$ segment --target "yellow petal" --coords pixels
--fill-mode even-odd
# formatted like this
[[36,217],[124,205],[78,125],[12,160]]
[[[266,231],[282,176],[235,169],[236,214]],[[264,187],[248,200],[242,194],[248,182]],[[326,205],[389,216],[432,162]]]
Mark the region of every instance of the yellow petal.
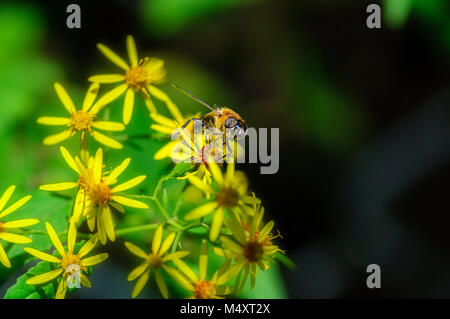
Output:
[[227,237],[223,236],[221,236],[220,239],[227,249],[231,250],[231,251],[239,254],[242,253],[242,247],[237,244],[232,240]]
[[90,257],[86,258],[82,260],[83,266],[88,267],[88,266],[92,266],[100,263],[107,259],[109,257],[108,253],[103,253]]
[[54,86],[56,92],[59,98],[66,109],[70,114],[77,112],[74,104],[72,100],[66,91],[61,84],[57,83],[55,83]]
[[104,84],[116,83],[124,80],[125,78],[125,76],[121,74],[103,74],[99,75],[89,76],[88,81],[92,82],[96,82]]
[[4,217],[20,208],[21,207],[25,204],[31,199],[31,195],[26,195],[28,196],[25,196],[13,204],[11,205],[2,212],[0,214],[0,218]]
[[122,149],[123,147],[123,145],[119,142],[107,136],[96,131],[92,131],[91,136],[100,143],[106,146],[116,149]]
[[165,126],[156,124],[152,124],[150,127],[151,129],[164,134],[170,135],[174,132],[175,128]]
[[78,187],[78,183],[72,182],[62,182],[64,183],[49,184],[43,185],[39,187],[39,189],[47,191],[60,191],[72,189]]
[[164,62],[163,60],[158,58],[152,57],[149,61],[146,66],[146,71],[150,73],[152,73],[160,69],[164,66]]
[[18,228],[30,226],[39,223],[39,220],[35,219],[20,219],[22,220],[17,220],[9,222],[5,222],[2,226],[4,229],[11,228]]
[[97,220],[97,227],[99,239],[102,244],[105,245],[107,241],[107,236],[104,221],[103,214],[104,216],[104,211],[103,204],[101,204],[98,209]]
[[12,243],[23,244],[31,243],[33,241],[29,238],[24,236],[11,233],[0,232],[0,239],[2,239],[4,240]]
[[143,288],[146,284],[149,278],[150,274],[150,269],[148,269],[138,280],[132,292],[132,298],[135,298],[141,292]]
[[46,145],[53,145],[63,141],[71,137],[73,132],[71,129],[69,129],[60,133],[48,136],[49,137],[44,138],[43,143]]
[[181,272],[185,274],[191,281],[192,282],[197,282],[198,280],[198,279],[194,272],[188,267],[186,263],[179,259],[174,259],[173,261],[175,265],[179,268]]
[[76,196],[74,205],[73,218],[74,222],[78,223],[78,222],[82,216],[83,210],[84,210],[85,198],[85,193],[83,189],[79,189]]
[[182,123],[184,119],[182,115],[178,108],[170,99],[167,95],[167,94],[162,91],[156,87],[149,84],[148,88],[150,95],[164,102],[173,116],[176,121],[181,124]]
[[220,232],[223,222],[224,218],[224,214],[223,209],[220,208],[214,213],[209,234],[210,241],[213,242],[216,240]]
[[193,286],[180,272],[173,268],[165,265],[162,265],[162,268],[173,278],[178,282],[181,286],[190,291],[192,291],[194,290]]
[[219,204],[215,201],[213,201],[202,205],[194,209],[185,215],[185,220],[191,220],[198,219],[202,217],[207,215],[217,208]]
[[40,251],[30,247],[28,247],[24,248],[24,252],[25,251],[31,255],[42,260],[49,262],[55,263],[59,263],[61,260],[58,258],[54,256]]
[[199,259],[199,274],[200,280],[204,280],[206,276],[207,270],[208,257],[208,253],[207,249],[206,240],[203,239],[202,242],[202,248]]
[[87,91],[83,102],[82,109],[83,111],[87,112],[93,104],[98,94],[100,86],[99,83],[96,82],[91,84]]
[[68,233],[67,241],[68,249],[69,253],[72,253],[75,245],[77,232],[76,228],[74,223],[70,223]]
[[128,275],[127,279],[128,281],[132,281],[136,279],[138,277],[148,268],[148,264],[146,263],[143,264],[137,267]]
[[94,180],[97,184],[98,183],[101,181],[102,174],[103,160],[103,153],[101,148],[99,148],[96,153],[94,160],[94,165],[93,170]]
[[101,130],[110,131],[121,131],[125,129],[125,127],[122,123],[109,121],[96,121],[92,123],[92,125],[93,127]]
[[8,257],[7,257],[6,253],[3,248],[1,244],[0,245],[0,261],[5,267],[10,268],[11,268],[11,264]]
[[104,222],[104,226],[108,237],[113,243],[115,240],[115,233],[114,226],[112,218],[110,209],[108,205],[104,205],[104,212],[103,216]]
[[13,185],[9,187],[7,187],[9,188],[5,191],[0,199],[0,212],[1,212],[10,198],[16,187],[17,186]]
[[39,117],[37,121],[37,123],[45,125],[59,126],[68,125],[71,121],[71,119],[70,118],[58,117]]
[[49,272],[36,276],[27,279],[26,284],[31,285],[38,285],[52,280],[58,277],[63,271],[63,269],[62,268],[58,268],[60,269],[53,270]]
[[231,162],[227,164],[226,175],[226,186],[229,186],[233,182],[234,176],[235,167],[234,162]]
[[100,43],[97,46],[98,49],[112,62],[116,65],[125,70],[127,70],[130,68],[129,67],[126,62],[110,49],[106,46]]
[[54,246],[57,250],[61,256],[65,256],[65,252],[60,240],[56,233],[54,229],[49,222],[46,222],[46,228],[49,236]]
[[60,151],[64,159],[69,166],[71,168],[76,172],[79,174],[80,174],[80,170],[79,170],[75,161],[71,155],[65,147],[61,146],[60,149]]
[[162,295],[165,299],[168,299],[169,295],[168,296],[168,291],[167,286],[158,269],[155,272],[155,276],[157,284],[158,287]]
[[172,141],[170,142],[169,142],[155,153],[154,158],[156,160],[160,160],[167,157],[171,157],[173,147],[179,143],[179,141]]
[[147,108],[150,113],[152,113],[157,112],[156,108],[154,104],[150,98],[145,98],[145,100],[144,101]]
[[106,184],[112,184],[128,166],[131,160],[130,158],[127,158],[118,166],[112,170],[108,177],[106,177]]
[[137,66],[138,62],[138,59],[136,47],[134,38],[130,35],[128,35],[126,39],[127,50],[131,65],[133,67]]
[[146,176],[145,175],[141,175],[141,176],[136,177],[126,182],[114,187],[111,191],[114,193],[116,193],[124,191],[134,187],[141,183],[141,182],[145,180]]
[[170,248],[174,241],[176,234],[174,231],[167,236],[161,245],[160,249],[159,249],[158,253],[160,256],[164,255],[165,251],[166,253],[169,248]]
[[163,229],[162,225],[159,225],[156,230],[153,237],[152,242],[152,250],[153,254],[157,254],[161,244],[162,239]]
[[125,206],[143,209],[148,209],[149,207],[148,205],[140,201],[135,200],[121,196],[117,195],[114,195],[110,198],[114,201]]
[[134,93],[133,89],[129,88],[126,93],[124,102],[123,111],[123,116],[122,114],[123,120],[123,122],[126,126],[129,123],[132,115],[134,104],[134,97],[135,93]]
[[124,83],[119,85],[105,94],[97,100],[97,101],[91,108],[89,113],[94,114],[95,114],[99,111],[106,105],[110,103],[116,99],[124,93],[128,86]]
[[67,289],[67,281],[63,279],[61,279],[61,280],[58,287],[55,297],[55,299],[64,299]]
[[214,179],[214,180],[219,187],[223,186],[223,175],[221,170],[217,164],[214,160],[208,160],[209,168],[210,171]]
[[257,239],[258,243],[261,243],[271,231],[273,229],[274,225],[274,221],[271,221],[267,223],[260,232]]
[[214,190],[207,184],[202,181],[199,177],[195,176],[192,176],[188,177],[189,182],[206,193],[214,193]]
[[84,287],[91,288],[92,285],[90,281],[85,275],[82,274],[80,275],[81,283]]
[[95,247],[98,242],[98,235],[94,235],[81,247],[78,253],[80,256],[81,257],[82,257],[86,255]]
[[177,128],[178,125],[177,125],[176,121],[175,121],[164,116],[160,114],[156,113],[151,113],[150,116],[154,121],[163,126],[168,127],[173,129]]
[[128,250],[135,255],[144,259],[146,259],[148,258],[148,254],[146,253],[140,248],[133,244],[129,242],[126,242],[124,243]]
[[169,254],[163,257],[162,260],[164,262],[172,260],[177,259],[183,258],[189,255],[191,253],[188,251],[176,251],[176,252]]

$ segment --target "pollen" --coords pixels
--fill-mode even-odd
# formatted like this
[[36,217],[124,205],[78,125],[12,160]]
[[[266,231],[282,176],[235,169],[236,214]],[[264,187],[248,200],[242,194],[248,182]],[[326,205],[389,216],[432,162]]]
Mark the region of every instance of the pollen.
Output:
[[112,192],[111,189],[107,185],[102,182],[95,184],[91,186],[90,193],[91,197],[92,197],[95,204],[99,204],[108,202],[110,200]]
[[196,282],[194,285],[194,295],[196,299],[211,299],[214,293],[214,285],[209,281],[201,281],[203,280]]
[[68,253],[64,256],[63,257],[61,263],[61,267],[65,270],[67,271],[67,268],[71,265],[76,265],[82,268],[81,265],[80,256],[77,254]]
[[217,195],[216,199],[220,206],[225,207],[234,207],[238,205],[239,197],[239,193],[235,190],[232,188],[225,188]]
[[148,73],[143,66],[144,65],[139,65],[131,68],[126,71],[125,78],[126,84],[130,87],[135,88],[137,92],[138,91],[145,87],[148,83],[149,76]]
[[251,263],[255,263],[261,260],[263,260],[262,259],[264,255],[263,244],[255,241],[251,241],[246,244],[243,248],[243,254],[246,260],[250,262]]
[[162,259],[160,255],[156,254],[150,254],[147,259],[147,262],[150,268],[154,268],[156,269],[161,267],[162,265]]
[[93,120],[95,116],[84,111],[80,110],[78,112],[72,113],[70,125],[74,131],[91,131],[91,128]]

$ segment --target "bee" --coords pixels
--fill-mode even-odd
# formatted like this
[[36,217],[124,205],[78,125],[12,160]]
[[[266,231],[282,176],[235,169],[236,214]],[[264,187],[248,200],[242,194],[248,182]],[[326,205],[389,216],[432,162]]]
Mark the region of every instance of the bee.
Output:
[[227,134],[230,134],[236,138],[241,138],[245,136],[247,132],[247,126],[245,122],[240,115],[231,109],[226,107],[216,107],[214,108],[209,105],[192,94],[180,87],[174,84],[171,85],[176,88],[199,103],[207,107],[212,111],[204,115],[200,119],[196,118],[192,118],[187,121],[181,128],[185,128],[189,125],[191,121],[197,122],[201,122],[202,127],[217,129],[222,133],[225,140],[229,140]]

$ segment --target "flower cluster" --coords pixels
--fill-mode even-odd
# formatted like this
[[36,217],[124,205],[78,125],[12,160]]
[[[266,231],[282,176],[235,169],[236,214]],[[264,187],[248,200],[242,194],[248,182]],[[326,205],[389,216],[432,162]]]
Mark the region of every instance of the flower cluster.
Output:
[[[255,284],[258,272],[266,270],[280,252],[284,253],[273,240],[280,235],[273,235],[274,221],[263,222],[264,209],[259,198],[250,192],[246,175],[241,171],[236,171],[234,161],[222,166],[212,152],[204,152],[211,147],[211,141],[202,137],[190,138],[183,135],[183,142],[188,145],[196,164],[181,173],[165,175],[156,183],[153,195],[139,194],[129,194],[130,190],[146,182],[146,175],[140,175],[125,181],[120,177],[132,161],[126,156],[119,165],[109,170],[106,155],[109,151],[116,152],[124,147],[122,137],[113,137],[112,133],[126,130],[131,121],[137,93],[143,99],[152,121],[150,129],[163,136],[169,136],[193,117],[198,118],[200,113],[190,116],[184,116],[166,93],[156,86],[166,80],[166,72],[163,59],[151,57],[138,58],[135,42],[132,36],[127,36],[126,42],[129,63],[104,45],[98,43],[98,50],[122,72],[96,75],[88,77],[90,84],[81,106],[77,107],[62,85],[55,82],[54,87],[58,97],[69,116],[65,117],[42,116],[37,119],[39,124],[64,127],[63,131],[45,138],[43,144],[48,145],[58,144],[79,134],[79,149],[76,153],[63,146],[59,147],[62,157],[74,176],[68,181],[56,181],[40,186],[40,190],[72,194],[73,206],[66,231],[58,234],[49,222],[45,223],[48,236],[55,249],[54,253],[41,251],[30,247],[23,248],[28,254],[52,265],[49,272],[38,274],[27,278],[26,284],[36,286],[59,280],[54,298],[64,298],[77,279],[85,287],[91,287],[89,276],[92,271],[91,267],[106,260],[109,253],[104,252],[87,257],[99,242],[107,249],[107,244],[116,241],[117,237],[137,231],[154,231],[149,252],[138,243],[124,241],[124,246],[141,261],[127,276],[128,281],[137,281],[130,296],[137,297],[153,275],[163,298],[169,298],[168,279],[186,290],[191,298],[223,298],[229,295],[236,296],[241,292],[249,277],[251,289]],[[8,215],[24,205],[32,196],[25,196],[14,204],[3,210],[14,190],[11,185],[0,199],[0,239],[15,244],[26,244],[31,242],[30,238],[19,233],[28,231],[24,228],[38,223],[39,219],[2,220]],[[173,177],[184,185],[188,184],[202,194],[199,203],[185,211],[182,217],[178,217],[179,204],[174,209],[178,212],[169,212],[168,206],[161,203],[160,194],[165,181]],[[153,217],[159,213],[161,221],[116,230],[118,214],[130,213],[129,208],[140,209],[142,213]],[[112,102],[124,96],[121,122],[105,119],[104,112]],[[169,141],[154,154],[154,160],[164,160],[169,157],[178,156],[173,151],[179,141]],[[189,236],[195,228],[203,229],[206,238],[192,240]],[[8,268],[11,264],[0,242],[0,262]],[[153,99],[159,100],[171,117],[159,113]],[[193,266],[191,252],[199,251],[197,267]],[[88,146],[92,141],[100,143],[91,155]],[[98,98],[103,86],[116,85]],[[220,260],[219,266],[210,264],[211,256],[209,252],[214,253],[215,261]],[[182,249],[183,241],[197,248]],[[87,233],[79,233],[85,223]],[[177,162],[186,160],[186,154],[180,157]]]

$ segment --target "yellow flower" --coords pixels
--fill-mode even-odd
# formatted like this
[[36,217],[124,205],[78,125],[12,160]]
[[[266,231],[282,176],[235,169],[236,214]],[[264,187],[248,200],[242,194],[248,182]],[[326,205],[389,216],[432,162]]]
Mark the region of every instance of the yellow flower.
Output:
[[175,232],[170,233],[162,242],[163,226],[159,225],[156,230],[152,240],[152,252],[148,254],[135,245],[129,242],[125,242],[125,245],[131,253],[145,260],[145,262],[133,270],[128,276],[128,281],[132,281],[139,277],[133,290],[132,294],[132,298],[134,298],[140,293],[150,277],[151,270],[154,270],[157,285],[163,297],[167,299],[168,297],[168,291],[167,286],[160,272],[162,268],[169,274],[176,270],[166,265],[167,262],[186,257],[189,253],[189,251],[179,251],[171,253],[166,253],[172,245],[176,236]]
[[[223,256],[232,258],[235,262],[234,271],[243,272],[243,275],[238,277],[242,279],[236,283],[236,295],[241,291],[250,273],[251,289],[254,287],[257,274],[257,266],[263,271],[269,267],[268,265],[273,259],[275,253],[282,250],[271,241],[278,236],[273,236],[271,232],[274,226],[273,220],[264,225],[262,221],[264,213],[264,208],[256,210],[255,214],[251,217],[251,221],[249,224],[243,221],[239,221],[234,214],[230,214],[230,219],[225,220],[226,226],[231,230],[233,239],[226,236],[221,236],[220,241],[224,244],[224,249],[213,249],[216,253]],[[243,216],[246,218],[249,216]]]
[[202,240],[202,250],[199,259],[199,275],[197,276],[186,263],[178,259],[174,259],[175,264],[185,276],[185,277],[180,274],[175,272],[172,269],[172,275],[178,283],[193,293],[190,299],[221,299],[232,291],[230,287],[221,286],[233,277],[233,273],[229,272],[229,260],[217,271],[213,275],[210,280],[206,280],[207,273],[208,255],[206,240]]
[[[5,209],[4,208],[11,196],[15,189],[15,185],[11,186],[5,191],[0,199],[0,238],[10,243],[25,244],[33,242],[30,238],[20,235],[12,233],[7,232],[8,229],[20,228],[30,226],[39,223],[39,220],[35,219],[24,219],[12,221],[2,221],[3,217],[4,217],[12,213],[21,207],[30,200],[31,196],[27,195]],[[10,268],[11,264],[7,256],[5,251],[0,242],[0,261],[5,267]]]
[[220,233],[224,218],[224,211],[231,213],[236,212],[240,214],[248,214],[253,215],[253,210],[246,205],[261,201],[258,199],[247,195],[247,184],[242,182],[239,175],[235,175],[234,162],[228,163],[225,177],[215,161],[209,160],[208,162],[210,171],[216,184],[218,189],[214,189],[209,185],[205,183],[197,176],[189,176],[188,179],[192,184],[206,193],[212,195],[211,200],[187,213],[184,220],[192,220],[201,218],[212,213],[213,217],[210,229],[209,237],[211,241],[215,241]]
[[103,253],[86,258],[82,258],[90,253],[92,249],[96,246],[98,240],[96,234],[80,248],[77,254],[73,252],[76,240],[77,231],[74,224],[70,222],[67,241],[67,254],[53,227],[46,221],[46,226],[48,234],[54,246],[61,257],[61,258],[28,247],[23,249],[34,257],[48,262],[57,264],[58,268],[43,274],[32,277],[26,280],[26,284],[31,285],[39,285],[53,280],[61,276],[61,280],[58,287],[55,298],[58,299],[64,299],[67,290],[69,277],[75,273],[78,275],[83,286],[90,288],[91,284],[89,280],[82,272],[86,273],[88,267],[101,263],[108,258],[108,253]]
[[[106,175],[102,172],[103,168],[103,153],[101,147],[97,151],[94,159],[92,156],[85,167],[78,157],[73,158],[65,148],[61,147],[60,149],[63,156],[68,165],[78,174],[78,180],[75,182],[66,182],[54,184],[49,184],[40,186],[40,190],[53,191],[58,191],[79,188],[76,196],[72,221],[78,222],[81,217],[86,216],[89,228],[92,232],[95,227],[95,221],[97,221],[97,229],[101,243],[106,244],[108,237],[111,241],[115,241],[115,234],[113,221],[111,213],[111,206],[124,214],[125,211],[121,205],[143,209],[149,209],[148,205],[140,201],[128,198],[122,192],[132,188],[140,184],[146,177],[144,174],[114,187],[111,186],[117,183],[117,179],[127,167],[132,159],[126,158],[122,163]],[[97,208],[97,219],[95,218],[95,208]]]
[[166,71],[164,68],[164,61],[157,58],[146,58],[138,60],[138,57],[134,38],[129,34],[126,39],[127,49],[130,62],[130,65],[110,49],[101,43],[97,45],[98,49],[114,64],[124,70],[124,74],[108,74],[96,75],[89,77],[89,81],[103,83],[101,84],[124,82],[107,93],[100,99],[101,105],[105,105],[116,99],[120,96],[125,93],[125,98],[123,108],[123,123],[127,125],[131,118],[133,110],[135,93],[140,92],[144,94],[145,102],[148,108],[152,113],[157,111],[150,98],[152,96],[164,102],[170,109],[173,104],[166,94],[153,85],[161,83],[165,80]]
[[54,86],[57,94],[63,105],[70,115],[70,117],[40,117],[37,121],[39,124],[55,126],[65,126],[68,128],[60,133],[46,137],[42,142],[46,145],[51,145],[56,144],[74,136],[76,133],[80,132],[82,142],[85,138],[87,133],[100,143],[111,148],[120,149],[123,147],[121,143],[93,129],[108,131],[122,131],[126,127],[121,123],[109,121],[100,121],[96,120],[96,115],[98,111],[97,103],[93,105],[93,103],[96,98],[99,88],[99,83],[93,83],[89,88],[87,92],[81,109],[77,110],[71,98],[61,84],[55,82]]

